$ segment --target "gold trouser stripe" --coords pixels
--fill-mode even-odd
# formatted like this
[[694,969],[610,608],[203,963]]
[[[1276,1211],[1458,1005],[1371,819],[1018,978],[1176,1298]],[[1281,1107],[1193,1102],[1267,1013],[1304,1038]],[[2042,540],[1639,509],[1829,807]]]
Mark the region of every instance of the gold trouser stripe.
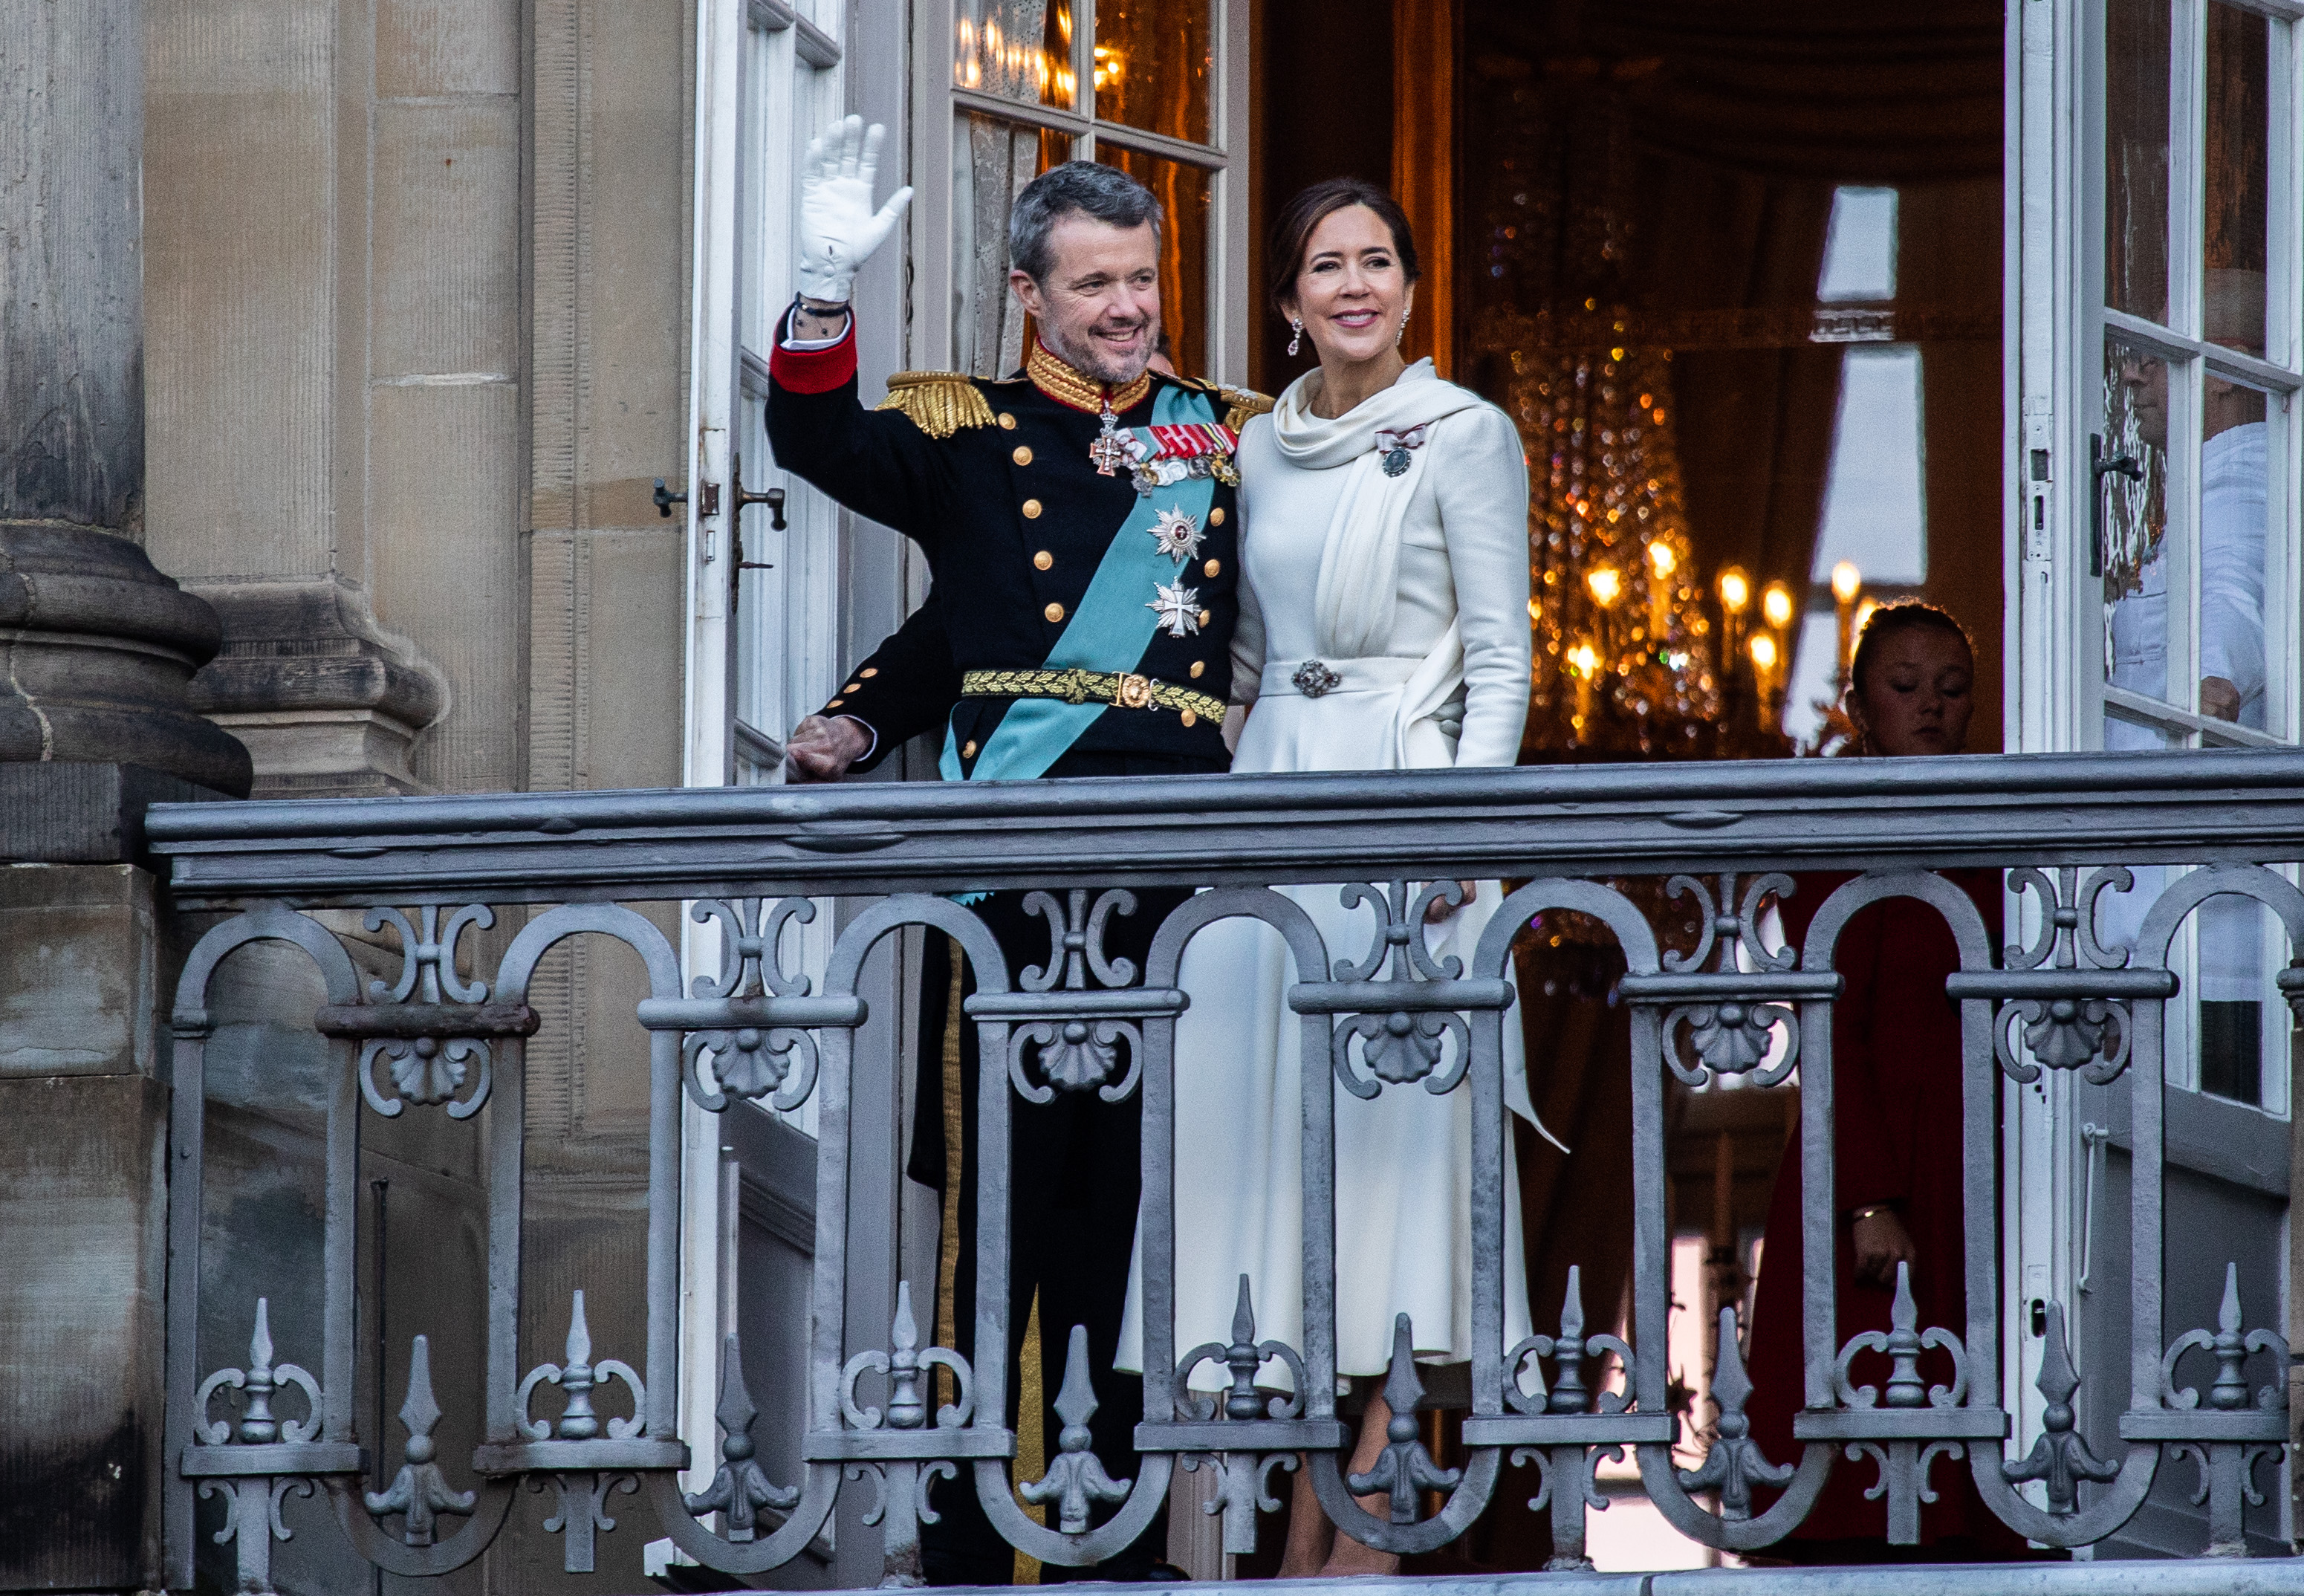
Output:
[[963,697],[1025,697],[1055,699],[1073,703],[1095,701],[1121,705],[1124,682],[1141,682],[1148,696],[1144,707],[1190,711],[1201,717],[1221,722],[1225,711],[1224,704],[1212,696],[1149,678],[1109,672],[1039,669],[1006,671],[978,670],[963,673]]
[[[961,1065],[962,1027],[966,1023],[963,1008],[963,949],[956,938],[948,937],[950,957],[946,1021],[943,1036],[941,1063],[941,1102],[945,1165],[941,1211],[936,1308],[936,1346],[954,1349],[961,1346],[956,1322],[955,1288],[960,1232],[960,1200],[962,1188],[964,1148],[962,1127],[963,1097]],[[956,1404],[955,1379],[951,1370],[938,1364],[936,1372],[937,1405]]]
[[[1046,1473],[1043,1339],[1038,1291],[1036,1287],[1030,1306],[1020,1358],[1019,1405],[1013,1478],[1017,1481],[1040,1480]],[[1041,1583],[1039,1561],[1019,1549],[1014,1556],[1012,1583],[1016,1584]],[[1029,1518],[1045,1526],[1047,1515],[1046,1507],[1024,1504],[1019,1495],[1018,1503]]]

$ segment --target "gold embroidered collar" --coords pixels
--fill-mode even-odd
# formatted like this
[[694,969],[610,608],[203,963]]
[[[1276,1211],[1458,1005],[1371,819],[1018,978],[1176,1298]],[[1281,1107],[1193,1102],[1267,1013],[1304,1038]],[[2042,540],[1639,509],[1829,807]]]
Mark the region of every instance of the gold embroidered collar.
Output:
[[1114,413],[1124,412],[1141,402],[1152,387],[1152,378],[1148,369],[1123,387],[1111,388],[1072,367],[1036,337],[1027,358],[1026,374],[1039,390],[1059,403],[1092,415],[1100,413],[1107,404]]

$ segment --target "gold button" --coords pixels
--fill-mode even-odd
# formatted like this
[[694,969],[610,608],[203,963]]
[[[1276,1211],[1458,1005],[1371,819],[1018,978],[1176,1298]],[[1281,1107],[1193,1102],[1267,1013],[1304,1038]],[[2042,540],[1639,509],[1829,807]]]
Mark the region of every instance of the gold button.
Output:
[[977,751],[978,744],[974,740],[970,740],[963,745],[962,751],[963,758],[973,758]]
[[1042,513],[1041,502],[1034,498],[1024,501],[1021,506],[1021,512],[1027,519],[1037,519]]
[[1204,571],[1207,577],[1215,578],[1220,574],[1222,568],[1220,561],[1211,558],[1205,563]]
[[1199,611],[1198,623],[1200,626],[1204,627],[1209,624],[1211,620],[1211,612],[1206,609]]
[[1032,462],[1033,451],[1027,446],[1020,446],[1012,452],[1012,458],[1018,466],[1027,466]]
[[1189,674],[1191,679],[1198,679],[1204,674],[1205,665],[1203,661],[1194,661],[1190,666]]
[[843,693],[854,693],[861,691],[860,683],[851,683],[843,689]]
[[1065,611],[1063,604],[1051,602],[1044,610],[1045,618],[1050,623],[1060,623],[1064,619]]
[[874,677],[878,674],[877,667],[867,667],[860,672],[860,676],[864,679],[869,679]]
[[1034,555],[1032,562],[1036,568],[1044,572],[1052,568],[1054,562],[1052,554],[1046,550],[1040,550]]
[[1002,412],[997,417],[998,424],[1004,429],[1014,429],[1017,424],[1015,418],[1012,413]]
[[1195,712],[1190,709],[1186,709],[1181,711],[1180,717],[1181,724],[1188,729],[1197,724],[1198,717]]
[[1209,513],[1208,520],[1211,526],[1223,524],[1225,519],[1225,511],[1221,505],[1212,509]]
[[845,700],[840,698],[835,698],[829,700],[827,707],[834,709],[840,708]]

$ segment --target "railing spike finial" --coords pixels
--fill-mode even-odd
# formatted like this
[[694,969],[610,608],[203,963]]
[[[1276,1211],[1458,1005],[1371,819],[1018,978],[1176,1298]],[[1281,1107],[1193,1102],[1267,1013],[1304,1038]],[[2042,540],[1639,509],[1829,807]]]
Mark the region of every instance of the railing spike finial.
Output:
[[2082,1481],[2102,1483],[2113,1479],[2120,1472],[2119,1464],[2097,1459],[2077,1430],[2073,1399],[2081,1385],[2066,1345],[2064,1306],[2052,1298],[2046,1305],[2046,1324],[2040,1371],[2034,1384],[2046,1402],[2042,1417],[2043,1431],[2023,1460],[2001,1464],[2003,1474],[2011,1483],[2045,1481],[2051,1515],[2065,1516],[2078,1512],[2078,1487]]
[[683,1503],[693,1515],[717,1510],[726,1513],[725,1538],[733,1543],[755,1540],[760,1507],[787,1510],[798,1505],[800,1493],[797,1488],[774,1486],[755,1460],[755,1447],[749,1432],[758,1414],[743,1380],[739,1337],[732,1331],[724,1341],[716,1420],[723,1433],[723,1461],[705,1492],[682,1495]]
[[1771,1464],[1750,1436],[1750,1422],[1744,1410],[1755,1390],[1741,1355],[1734,1306],[1724,1306],[1719,1312],[1718,1351],[1710,1392],[1716,1407],[1716,1437],[1698,1470],[1676,1472],[1679,1482],[1688,1491],[1717,1490],[1724,1520],[1737,1521],[1750,1518],[1754,1485],[1781,1486],[1790,1481],[1796,1471],[1792,1464]]
[[1397,1525],[1415,1524],[1419,1494],[1425,1490],[1453,1490],[1462,1480],[1462,1470],[1439,1468],[1422,1444],[1415,1411],[1425,1392],[1415,1369],[1410,1317],[1403,1312],[1395,1317],[1393,1345],[1383,1395],[1391,1413],[1385,1446],[1369,1472],[1347,1475],[1347,1485],[1356,1496],[1382,1492],[1389,1497],[1388,1520]]
[[1090,1500],[1114,1502],[1126,1498],[1131,1481],[1111,1480],[1090,1446],[1092,1436],[1088,1424],[1097,1407],[1090,1379],[1087,1327],[1076,1324],[1072,1330],[1063,1384],[1054,1406],[1063,1425],[1059,1436],[1059,1450],[1040,1481],[1019,1485],[1018,1491],[1027,1504],[1036,1506],[1057,1500],[1060,1532],[1081,1535],[1089,1529]]
[[402,1464],[385,1492],[362,1492],[367,1511],[378,1520],[397,1513],[405,1516],[402,1539],[410,1547],[426,1547],[436,1543],[437,1515],[467,1516],[475,1510],[477,1493],[453,1491],[436,1460],[436,1445],[430,1433],[442,1416],[431,1385],[428,1337],[419,1334],[413,1338],[406,1394],[398,1415],[407,1431]]

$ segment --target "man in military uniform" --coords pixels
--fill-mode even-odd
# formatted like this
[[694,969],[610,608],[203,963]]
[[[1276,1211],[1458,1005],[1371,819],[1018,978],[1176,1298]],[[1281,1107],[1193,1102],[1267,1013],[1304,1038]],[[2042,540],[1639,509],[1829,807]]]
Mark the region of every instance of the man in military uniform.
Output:
[[[791,736],[788,769],[795,780],[825,780],[871,767],[906,739],[941,728],[941,775],[949,780],[1216,773],[1230,763],[1222,735],[1239,578],[1232,451],[1238,428],[1264,401],[1147,370],[1159,337],[1158,201],[1118,169],[1078,161],[1056,167],[1027,185],[1011,214],[1011,285],[1038,331],[1022,371],[995,380],[949,373],[899,373],[877,412],[860,406],[848,293],[854,270],[888,233],[910,191],[872,209],[879,131],[851,118],[812,147],[803,175],[800,291],[773,353],[767,427],[779,465],[920,545],[933,573],[929,601]],[[1015,1102],[1012,1159],[1011,1371],[1035,1303],[1047,1355],[1040,1384],[1048,1451],[1062,1424],[1052,1413],[1071,1326],[1086,1325],[1097,1401],[1091,1444],[1114,1478],[1132,1477],[1141,1382],[1113,1371],[1140,1182],[1139,1102],[1060,1091],[1047,1105]],[[975,1183],[948,1163],[945,1106],[963,1169],[974,1168],[975,1031],[951,1011],[966,981],[951,981],[946,938],[930,937],[915,1176],[946,1188],[947,1240],[958,1242],[951,1318],[963,1351],[973,1320]],[[967,1477],[940,1489],[923,1552],[931,1583],[1006,1583],[1012,1556],[983,1518]],[[976,904],[1016,972],[1050,959],[1050,926],[1024,912],[1021,894],[996,893]],[[1186,891],[1140,892],[1137,913],[1108,921],[1107,954],[1142,962],[1157,924]],[[1150,1532],[1097,1576],[1147,1578],[1158,1547]]]

